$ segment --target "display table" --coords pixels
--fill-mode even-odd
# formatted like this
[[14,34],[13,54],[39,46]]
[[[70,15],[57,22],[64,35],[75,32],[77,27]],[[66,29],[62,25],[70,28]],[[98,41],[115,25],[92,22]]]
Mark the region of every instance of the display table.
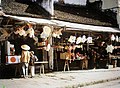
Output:
[[110,58],[111,56],[111,61],[114,69],[116,66],[117,68],[118,60],[120,60],[120,55],[111,55]]
[[40,72],[40,76],[42,72],[44,75],[44,65],[49,63],[47,62],[49,61],[38,61],[36,62],[35,63],[35,64],[39,64]]
[[[86,54],[85,56],[82,54],[77,53],[76,55],[76,59],[75,57],[75,55],[71,53],[65,52],[64,53],[60,53],[60,59],[65,61],[64,68],[64,72],[67,68],[68,72],[70,70],[69,63],[73,63],[72,62],[77,60],[78,61],[82,61],[82,69],[85,69],[83,68],[87,69],[88,67],[88,62]],[[75,59],[71,59],[71,58],[75,58]]]
[[[88,60],[84,58],[85,59],[74,59],[74,61],[82,61],[82,69],[85,69],[83,68],[88,69]],[[69,63],[71,62],[72,64],[73,60],[69,61],[71,60],[65,60],[64,69],[65,72],[67,68],[68,72],[70,70]]]
[[111,62],[113,66],[113,68],[117,67],[117,62],[118,64],[117,60],[120,59],[120,56],[118,55],[110,55]]

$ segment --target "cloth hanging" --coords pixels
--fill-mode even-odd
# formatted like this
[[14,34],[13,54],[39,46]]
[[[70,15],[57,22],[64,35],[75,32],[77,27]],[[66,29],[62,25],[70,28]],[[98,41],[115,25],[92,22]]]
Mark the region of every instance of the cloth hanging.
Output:
[[76,36],[72,36],[72,34],[68,40],[69,42],[74,43],[76,39]]
[[118,36],[116,36],[116,40],[118,43],[119,39]]
[[82,41],[84,44],[86,40],[87,40],[85,35],[83,35],[82,40]]
[[106,47],[107,53],[112,53],[114,49],[114,47],[111,43],[111,45],[107,45],[107,49]]
[[76,41],[76,44],[82,43],[82,38],[80,37],[78,37]]
[[115,37],[112,33],[111,40],[114,41],[115,39]]
[[92,43],[92,37],[88,37],[87,39],[87,43]]

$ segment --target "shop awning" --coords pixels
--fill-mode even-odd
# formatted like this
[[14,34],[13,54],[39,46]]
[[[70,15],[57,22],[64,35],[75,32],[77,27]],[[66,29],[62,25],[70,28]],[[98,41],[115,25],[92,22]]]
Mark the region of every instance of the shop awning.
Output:
[[91,25],[81,24],[68,22],[56,20],[52,20],[37,18],[23,17],[17,16],[7,15],[3,15],[6,17],[10,17],[18,20],[22,20],[23,21],[36,23],[40,24],[44,24],[48,25],[46,24],[52,25],[64,27],[66,27],[66,30],[73,30],[84,31],[88,31],[103,32],[109,32],[116,33],[120,33],[120,29],[111,27],[96,26]]
[[109,32],[120,33],[120,29],[116,28],[108,27],[98,26],[88,25],[75,23],[65,22],[64,21],[52,20],[53,22],[57,23],[58,26],[65,26],[66,28],[66,30],[72,30],[85,31],[89,31],[102,32]]
[[9,15],[5,15],[3,16],[8,17],[18,20],[23,21],[30,22],[38,24],[46,24],[47,26],[47,24],[51,25],[55,25],[57,23],[52,22],[51,20],[38,18],[25,17],[15,16]]

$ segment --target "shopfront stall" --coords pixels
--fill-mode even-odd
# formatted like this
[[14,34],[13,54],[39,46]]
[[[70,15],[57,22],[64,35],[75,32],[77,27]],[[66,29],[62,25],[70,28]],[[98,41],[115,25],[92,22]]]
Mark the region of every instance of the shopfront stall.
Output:
[[[75,49],[70,51],[70,47],[68,46],[73,46],[77,48],[80,54],[81,57],[81,55],[84,57],[87,57],[86,64],[87,64],[85,68],[84,69],[102,68],[109,68],[109,65],[113,65],[112,64],[109,57],[109,53],[115,55],[116,48],[115,47],[118,45],[119,41],[119,39],[118,41],[120,34],[119,36],[120,31],[117,29],[109,27],[94,26],[81,24],[71,23],[67,22],[59,21],[54,20],[54,22],[58,23],[59,26],[64,26],[65,28],[63,32],[62,30],[62,34],[61,38],[57,39],[54,39],[54,45],[55,43],[58,47],[59,46],[63,48],[59,48],[55,49],[56,54],[57,58],[55,60],[55,68],[58,70],[64,70],[65,72],[65,69],[70,70],[70,68],[73,69],[83,69],[83,68],[82,64],[85,63],[81,61],[83,60],[81,59],[78,60],[78,56],[76,56],[77,53]],[[68,58],[65,57],[69,56],[68,57]],[[77,63],[78,61],[80,63]],[[118,46],[117,48],[118,50]],[[110,52],[109,50],[110,48]],[[118,52],[120,51],[116,51]],[[67,55],[68,54],[70,55]],[[77,67],[76,65],[77,64]],[[80,66],[82,67],[79,67]]]
[[[16,16],[6,15],[6,17],[9,17],[24,22],[24,24],[17,27],[16,26],[12,36],[13,37],[8,38],[8,41],[12,44],[7,43],[7,54],[5,53],[6,62],[4,63],[9,64],[14,64],[19,63],[19,59],[21,54],[21,50],[20,47],[23,43],[27,44],[31,47],[31,51],[35,51],[36,55],[37,55],[39,60],[37,61],[47,61],[47,64],[45,65],[45,69],[53,70],[57,71],[61,70],[65,71],[67,70],[78,69],[78,70],[82,69],[107,68],[111,63],[109,56],[109,54],[117,55],[116,52],[120,52],[116,50],[115,46],[120,46],[119,45],[120,39],[119,41],[120,34],[119,36],[120,31],[117,29],[109,27],[94,26],[81,24],[65,22],[56,20],[49,20],[33,18],[25,17],[20,17]],[[34,29],[30,26],[34,25],[35,23],[35,29]],[[111,48],[112,46],[113,48],[111,53]],[[110,49],[110,51],[109,52],[109,47]]]

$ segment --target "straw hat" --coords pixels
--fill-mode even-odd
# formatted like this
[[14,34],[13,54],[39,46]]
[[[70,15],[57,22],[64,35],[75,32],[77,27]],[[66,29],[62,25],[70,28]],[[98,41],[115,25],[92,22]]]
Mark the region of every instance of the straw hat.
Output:
[[27,45],[23,45],[20,47],[24,50],[30,50],[30,47]]

